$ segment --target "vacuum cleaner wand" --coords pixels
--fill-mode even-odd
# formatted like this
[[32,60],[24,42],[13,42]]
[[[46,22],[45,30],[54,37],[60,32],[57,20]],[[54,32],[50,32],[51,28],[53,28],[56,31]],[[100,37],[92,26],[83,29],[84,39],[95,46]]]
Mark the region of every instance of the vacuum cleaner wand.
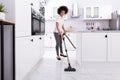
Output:
[[75,49],[76,49],[75,45],[74,45],[68,36],[64,33],[62,34],[66,36],[66,37],[69,41],[73,47]]
[[68,71],[68,72],[72,71],[75,72],[77,70],[74,68],[72,68],[70,62],[69,57],[67,51],[66,43],[65,42],[65,37],[63,40],[65,48],[66,55],[67,55],[68,67],[64,69],[64,71]]
[[65,35],[66,37],[69,41],[73,47],[75,50],[76,48],[72,42],[67,35]]

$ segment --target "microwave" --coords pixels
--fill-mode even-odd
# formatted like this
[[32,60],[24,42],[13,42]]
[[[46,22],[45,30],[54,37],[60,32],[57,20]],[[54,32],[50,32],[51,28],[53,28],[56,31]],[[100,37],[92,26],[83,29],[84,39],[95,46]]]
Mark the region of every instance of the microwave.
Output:
[[44,35],[45,33],[45,19],[44,15],[39,12],[36,12],[32,7],[32,9],[31,12],[32,10],[31,15],[31,28],[32,26],[31,30],[31,34],[34,35]]

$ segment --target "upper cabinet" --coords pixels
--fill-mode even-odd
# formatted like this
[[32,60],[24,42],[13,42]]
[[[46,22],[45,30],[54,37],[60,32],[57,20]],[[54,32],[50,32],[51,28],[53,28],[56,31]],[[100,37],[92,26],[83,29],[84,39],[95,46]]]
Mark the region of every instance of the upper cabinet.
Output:
[[97,20],[102,19],[111,19],[112,7],[113,6],[109,6],[105,5],[107,6],[88,6],[84,7],[84,20],[92,20],[99,19]]
[[[48,20],[56,20],[56,18],[58,15],[57,11],[58,7],[46,7],[45,10],[46,14],[45,12],[45,19]],[[64,19],[66,20],[67,19],[67,15],[63,17],[65,18]]]
[[45,6],[48,2],[50,0],[39,0],[42,6]]
[[15,0],[15,15],[16,29],[16,37],[22,37],[31,36],[31,9],[32,7],[35,11],[39,12],[40,2],[39,0]]
[[39,12],[40,4],[40,0],[31,0],[31,4],[32,8],[38,12]]
[[79,16],[79,8],[78,3],[74,3],[72,7],[72,18],[78,18]]
[[29,0],[15,0],[15,15],[16,29],[16,37],[29,36],[31,35],[31,2],[33,1]]

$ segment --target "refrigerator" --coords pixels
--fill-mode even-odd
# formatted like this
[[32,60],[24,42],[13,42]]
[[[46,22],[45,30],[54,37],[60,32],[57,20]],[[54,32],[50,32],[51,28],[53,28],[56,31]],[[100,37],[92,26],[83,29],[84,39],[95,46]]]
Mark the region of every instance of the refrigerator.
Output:
[[110,27],[110,30],[120,30],[120,11],[116,11],[112,13],[112,18],[109,22],[110,26],[109,24]]

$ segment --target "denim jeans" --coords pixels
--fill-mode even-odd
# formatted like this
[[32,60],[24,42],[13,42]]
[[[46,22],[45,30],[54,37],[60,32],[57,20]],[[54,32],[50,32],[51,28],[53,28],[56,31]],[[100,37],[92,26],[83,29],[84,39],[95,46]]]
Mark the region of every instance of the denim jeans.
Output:
[[60,52],[63,53],[62,44],[62,38],[60,34],[59,36],[59,34],[54,32],[54,34],[56,42],[56,52],[58,57],[59,55],[59,50],[60,48]]

